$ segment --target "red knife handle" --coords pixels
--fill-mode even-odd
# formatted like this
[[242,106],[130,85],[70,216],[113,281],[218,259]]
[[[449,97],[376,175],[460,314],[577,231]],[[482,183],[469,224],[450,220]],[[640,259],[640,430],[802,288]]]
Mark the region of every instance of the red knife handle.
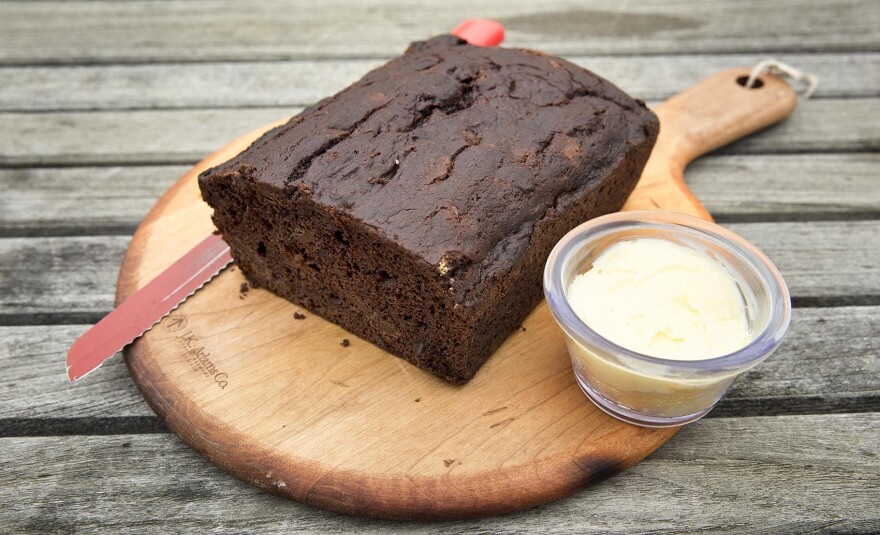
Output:
[[464,40],[472,45],[490,47],[499,45],[504,39],[505,33],[504,27],[497,21],[485,19],[468,19],[460,24],[449,33]]

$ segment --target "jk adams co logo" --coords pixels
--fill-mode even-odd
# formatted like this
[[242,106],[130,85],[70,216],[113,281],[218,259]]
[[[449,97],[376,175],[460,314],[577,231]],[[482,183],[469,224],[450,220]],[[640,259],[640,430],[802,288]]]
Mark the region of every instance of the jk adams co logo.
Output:
[[162,322],[166,331],[172,333],[183,350],[184,357],[192,370],[211,380],[221,389],[225,389],[228,385],[229,375],[218,369],[212,360],[210,352],[205,351],[204,344],[200,342],[200,337],[188,327],[188,321],[185,315],[177,314],[168,317]]

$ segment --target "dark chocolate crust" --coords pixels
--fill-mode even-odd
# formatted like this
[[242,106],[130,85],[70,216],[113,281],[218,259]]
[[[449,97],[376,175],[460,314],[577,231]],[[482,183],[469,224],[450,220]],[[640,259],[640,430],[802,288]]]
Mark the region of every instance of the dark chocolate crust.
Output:
[[355,84],[303,111],[289,122],[266,133],[242,154],[198,177],[203,197],[214,209],[214,220],[248,280],[308,309],[391,352],[454,383],[466,382],[541,299],[541,272],[550,249],[568,230],[588,219],[619,209],[635,185],[660,130],[657,118],[646,107],[601,78],[562,59],[527,50],[473,47],[450,35],[412,44],[404,55],[371,72]]

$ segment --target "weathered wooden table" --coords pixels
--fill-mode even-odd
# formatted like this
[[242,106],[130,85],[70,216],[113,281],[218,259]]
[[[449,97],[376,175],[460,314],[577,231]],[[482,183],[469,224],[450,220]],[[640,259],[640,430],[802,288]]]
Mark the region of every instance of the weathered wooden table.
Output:
[[[880,5],[875,1],[675,2],[591,3],[502,1],[480,3],[452,0],[431,7],[401,0],[357,3],[210,2],[105,0],[88,2],[0,2],[0,505],[0,532],[319,532],[361,529],[372,532],[643,531],[880,532],[880,96]],[[467,15],[501,19],[508,29],[507,45],[532,47],[563,55],[604,75],[637,97],[657,102],[720,69],[774,57],[821,76],[820,90],[784,123],[695,163],[689,171],[688,182],[718,220],[760,246],[779,265],[791,288],[795,310],[789,338],[771,359],[738,381],[719,407],[631,470],[566,499],[505,517],[438,524],[403,524],[346,517],[275,498],[220,471],[169,434],[140,397],[119,357],[83,382],[70,386],[64,376],[64,354],[74,339],[112,307],[116,273],[133,229],[158,196],[197,159],[252,129],[289,114],[346,85],[414,40],[446,31]]]

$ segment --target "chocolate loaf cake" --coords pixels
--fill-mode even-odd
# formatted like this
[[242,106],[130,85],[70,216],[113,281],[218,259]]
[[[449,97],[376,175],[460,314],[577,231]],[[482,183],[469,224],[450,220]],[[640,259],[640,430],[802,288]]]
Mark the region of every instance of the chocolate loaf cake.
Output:
[[200,175],[202,196],[214,210],[213,218],[247,280],[308,309],[412,363],[456,384],[466,382],[542,298],[542,268],[552,247],[568,230],[588,219],[619,209],[634,187],[658,134],[658,120],[644,105],[601,78],[562,59],[529,50],[475,47],[449,35],[412,44],[404,55],[371,72],[350,87],[310,107],[285,124],[270,131],[237,157]]

